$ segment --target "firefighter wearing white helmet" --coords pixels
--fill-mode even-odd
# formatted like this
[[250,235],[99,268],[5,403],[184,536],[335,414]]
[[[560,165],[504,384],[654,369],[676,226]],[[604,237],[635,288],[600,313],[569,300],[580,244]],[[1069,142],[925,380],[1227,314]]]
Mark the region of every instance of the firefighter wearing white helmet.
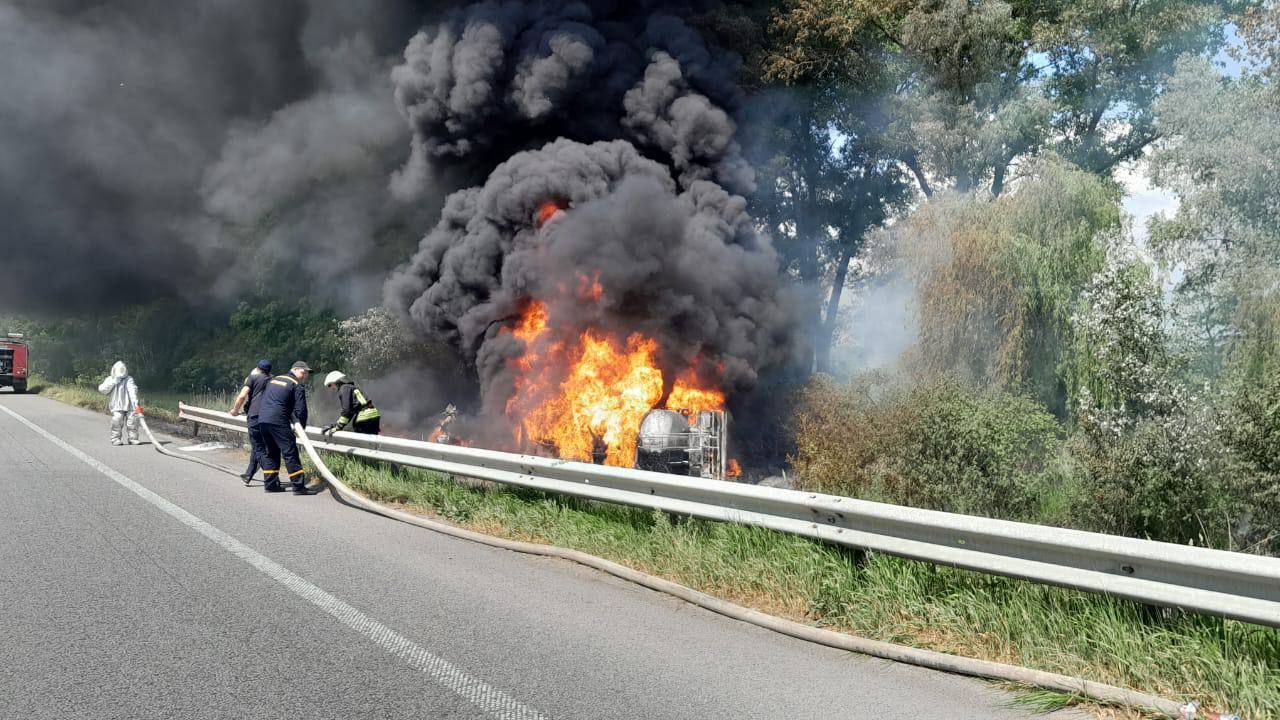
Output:
[[340,416],[336,422],[325,427],[322,433],[329,435],[344,429],[350,422],[352,431],[364,434],[380,434],[380,412],[359,388],[340,371],[332,371],[325,377],[325,386],[336,390],[340,409]]
[[113,366],[111,372],[98,387],[99,393],[108,396],[108,405],[112,416],[111,425],[111,443],[118,446],[123,445],[122,431],[127,426],[127,440],[130,445],[139,445],[138,426],[142,412],[137,385],[129,373],[124,361],[117,361]]

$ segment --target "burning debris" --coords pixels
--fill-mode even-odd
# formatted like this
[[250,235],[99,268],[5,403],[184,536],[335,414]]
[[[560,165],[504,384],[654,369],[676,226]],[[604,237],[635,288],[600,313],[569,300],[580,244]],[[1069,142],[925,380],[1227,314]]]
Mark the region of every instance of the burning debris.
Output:
[[[416,36],[395,76],[398,101],[414,132],[413,157],[399,177],[401,190],[437,163],[488,158],[523,140],[526,144],[495,167],[482,185],[449,196],[440,221],[386,286],[387,304],[418,332],[444,338],[478,368],[485,424],[503,428],[480,442],[614,465],[635,464],[643,424],[667,423],[643,463],[660,456],[668,468],[727,474],[725,411],[730,400],[754,388],[760,372],[779,366],[789,355],[795,322],[771,243],[758,234],[743,197],[731,193],[751,187],[750,171],[740,157],[730,113],[734,59],[705,45],[679,18],[628,8],[597,12],[588,4],[481,3]],[[548,135],[564,136],[537,148]]]
[[549,444],[558,456],[628,466],[636,457],[637,436],[644,417],[666,397],[666,404],[694,413],[724,409],[724,393],[714,389],[696,387],[696,379],[689,373],[677,378],[669,391],[657,361],[658,343],[638,333],[631,333],[623,343],[592,327],[567,342],[549,329],[545,304],[534,301],[511,334],[524,343],[524,353],[513,360],[515,392],[506,402],[505,415],[517,424],[518,438]]

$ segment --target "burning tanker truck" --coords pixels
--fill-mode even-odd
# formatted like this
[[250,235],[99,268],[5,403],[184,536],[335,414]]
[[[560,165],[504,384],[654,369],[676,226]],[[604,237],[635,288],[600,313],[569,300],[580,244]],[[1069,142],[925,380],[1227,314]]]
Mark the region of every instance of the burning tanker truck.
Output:
[[579,460],[712,477],[733,475],[727,411],[754,391],[762,374],[783,366],[791,356],[796,313],[769,239],[758,232],[743,196],[754,180],[734,138],[734,58],[708,45],[677,16],[651,10],[657,5],[482,3],[416,36],[393,74],[399,106],[414,132],[412,158],[395,179],[401,193],[450,164],[496,162],[483,183],[449,195],[437,225],[386,285],[386,302],[414,331],[447,341],[475,368],[480,380],[480,422],[467,423],[470,442]]

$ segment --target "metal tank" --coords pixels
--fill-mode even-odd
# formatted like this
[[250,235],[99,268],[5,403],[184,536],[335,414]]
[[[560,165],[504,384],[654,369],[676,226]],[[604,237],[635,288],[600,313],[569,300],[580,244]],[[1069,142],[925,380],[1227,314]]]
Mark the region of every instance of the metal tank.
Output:
[[635,468],[680,475],[691,475],[689,448],[691,438],[690,427],[684,416],[677,412],[663,409],[656,409],[648,412],[641,421],[637,442]]
[[665,409],[656,409],[648,412],[641,421],[637,440],[635,468],[672,474],[719,479],[725,479],[726,413],[716,411],[702,411],[692,422],[682,413]]

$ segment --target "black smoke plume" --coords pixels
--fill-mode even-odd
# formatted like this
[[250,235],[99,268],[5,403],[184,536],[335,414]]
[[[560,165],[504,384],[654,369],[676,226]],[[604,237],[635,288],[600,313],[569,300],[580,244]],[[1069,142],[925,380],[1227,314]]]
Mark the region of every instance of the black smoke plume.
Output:
[[[787,354],[791,316],[768,239],[758,236],[741,197],[755,182],[734,136],[743,94],[734,82],[737,58],[707,43],[688,20],[701,0],[440,3],[403,0],[215,0],[194,4],[154,0],[0,0],[0,308],[57,315],[175,297],[197,307],[232,303],[254,288],[282,296],[317,295],[344,310],[362,310],[383,297],[420,333],[443,336],[479,369],[486,397],[500,397],[506,360],[519,351],[500,331],[531,297],[540,297],[568,330],[598,324],[616,333],[639,331],[660,340],[668,366],[695,364],[733,390],[748,388]],[[599,275],[601,302],[579,307],[554,294],[581,274]],[[538,234],[533,217],[547,200],[563,204],[567,214]],[[388,272],[421,240],[419,252],[382,287]]]
[[[417,254],[386,283],[386,303],[417,331],[445,339],[478,366],[486,412],[499,415],[515,388],[511,361],[525,353],[524,343],[508,331],[532,299],[546,304],[551,331],[569,339],[592,327],[622,338],[635,331],[659,341],[665,377],[692,366],[731,393],[743,393],[790,358],[795,315],[770,242],[758,233],[739,192],[750,191],[754,180],[735,139],[736,58],[711,46],[675,14],[653,4],[484,2],[458,11],[413,37],[393,76],[397,101],[413,132],[412,155],[394,182],[398,193],[411,197],[438,167],[454,164],[492,170],[482,185],[451,194],[436,227],[422,240]],[[586,301],[573,289],[598,280],[601,296]],[[539,229],[539,217],[548,202],[565,212]]]
[[402,163],[410,135],[398,115],[389,81],[390,66],[422,19],[415,3],[402,0],[218,0],[188,4],[164,0],[0,0],[0,272],[0,308],[51,314],[112,309],[135,302],[174,297],[199,305],[227,301],[260,282],[276,293],[313,292],[362,309],[378,297],[382,279],[431,218],[426,208],[397,202],[385,192],[389,174]]
[[735,56],[709,47],[685,21],[653,2],[622,3],[599,0],[592,2],[483,2],[450,12],[446,19],[416,34],[404,52],[404,62],[393,71],[397,102],[413,131],[412,157],[397,176],[395,187],[402,196],[415,196],[442,161],[453,161],[479,170],[480,176],[516,152],[563,137],[586,142],[626,138],[674,163],[685,182],[713,177],[736,191],[749,191],[754,181],[733,137],[735,126],[728,114],[741,102],[741,92],[733,80],[738,64]]

